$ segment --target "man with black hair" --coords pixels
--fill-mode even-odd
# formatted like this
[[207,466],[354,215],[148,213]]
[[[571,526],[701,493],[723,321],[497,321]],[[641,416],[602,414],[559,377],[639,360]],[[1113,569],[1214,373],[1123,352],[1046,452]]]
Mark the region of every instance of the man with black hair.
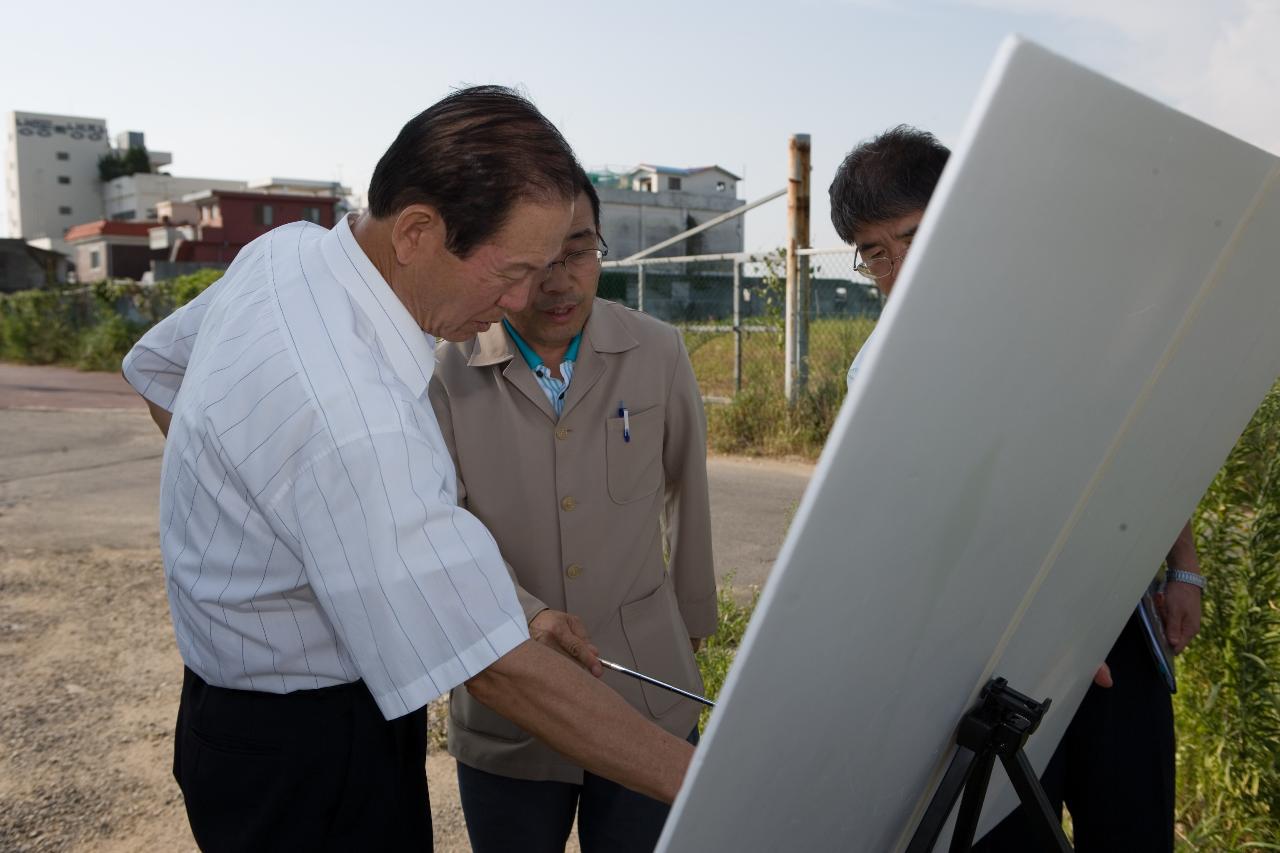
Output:
[[[580,168],[573,219],[550,276],[535,288],[529,303],[469,341],[442,346],[429,392],[457,471],[460,503],[487,526],[512,569],[521,606],[534,637],[567,618],[589,637],[605,657],[693,692],[703,691],[693,651],[717,626],[703,404],[680,332],[665,322],[596,297],[605,243],[600,231],[598,193]],[[490,711],[461,686],[452,692],[448,743],[457,763],[460,794],[472,847],[478,853],[563,851],[576,816],[583,853],[652,851],[668,814],[667,805],[624,788],[571,761],[525,730]],[[677,737],[695,739],[699,704],[608,671],[603,678],[641,714]]]
[[243,249],[222,279],[145,335],[124,360],[124,376],[147,400],[167,440],[161,486],[161,547],[176,638],[185,666],[173,764],[196,840],[204,850],[431,849],[432,835],[425,771],[426,703],[457,686],[588,769],[660,800],[675,798],[693,747],[652,724],[583,668],[601,674],[597,652],[574,622],[553,619],[534,643],[496,541],[475,516],[458,506],[453,464],[427,395],[437,337],[463,342],[526,305],[531,291],[551,275],[573,215],[577,161],[559,132],[527,100],[504,88],[488,86],[457,91],[409,121],[378,163],[371,183],[369,212],[344,218],[331,230],[300,222],[273,230]]
[[[925,209],[951,152],[931,134],[905,125],[900,125],[861,145],[848,154],[838,170],[829,190],[832,222],[840,238],[857,249],[856,271],[872,280],[884,299],[888,299],[924,215]],[[851,388],[869,339],[855,357],[848,371],[847,382]]]
[[[1147,649],[1139,616],[1136,611],[1121,633],[1040,779],[1055,810],[1060,813],[1064,802],[1072,816],[1077,851],[1171,851],[1173,846],[1174,736],[1171,696]],[[933,135],[902,124],[855,148],[842,162],[830,187],[832,221],[841,239],[855,247],[860,258],[854,269],[873,281],[888,300],[950,153]],[[1174,653],[1181,653],[1199,630],[1203,584],[1189,522],[1168,553],[1165,591],[1159,601],[1167,637]],[[1035,835],[1022,808],[1017,809],[974,847],[984,853],[1020,853],[1035,849]],[[850,389],[857,378],[861,350],[847,374]]]

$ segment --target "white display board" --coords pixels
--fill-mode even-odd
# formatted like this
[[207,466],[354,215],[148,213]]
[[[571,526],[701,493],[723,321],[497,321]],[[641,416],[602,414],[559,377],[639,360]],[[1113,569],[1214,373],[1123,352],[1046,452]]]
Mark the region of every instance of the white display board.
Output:
[[[1004,676],[1017,691],[1054,702],[1027,752],[1040,772],[1101,662],[1188,516],[1280,370],[1280,163],[1276,158],[1015,37],[998,54],[793,524],[658,848],[667,851],[898,850],[905,846],[951,756],[954,727],[990,677]],[[997,768],[983,829],[1013,806],[1002,769]]]

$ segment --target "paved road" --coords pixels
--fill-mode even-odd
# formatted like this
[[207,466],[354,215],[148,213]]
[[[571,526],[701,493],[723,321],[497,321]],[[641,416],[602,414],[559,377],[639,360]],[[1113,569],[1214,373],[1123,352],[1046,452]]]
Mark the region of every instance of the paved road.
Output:
[[[0,542],[22,542],[27,549],[61,551],[92,547],[149,547],[157,542],[157,493],[163,443],[141,402],[118,375],[56,368],[0,364]],[[734,587],[764,583],[813,467],[806,464],[713,456],[709,461],[714,543],[718,577],[731,576]]]

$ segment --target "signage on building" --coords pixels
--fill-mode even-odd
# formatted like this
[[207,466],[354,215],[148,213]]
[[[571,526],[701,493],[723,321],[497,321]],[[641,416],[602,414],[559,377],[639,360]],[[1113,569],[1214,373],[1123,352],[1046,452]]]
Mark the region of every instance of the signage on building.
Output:
[[45,118],[33,117],[16,117],[16,127],[18,135],[48,138],[57,135],[64,135],[74,139],[86,139],[90,141],[100,141],[106,137],[106,125],[90,122],[60,122]]

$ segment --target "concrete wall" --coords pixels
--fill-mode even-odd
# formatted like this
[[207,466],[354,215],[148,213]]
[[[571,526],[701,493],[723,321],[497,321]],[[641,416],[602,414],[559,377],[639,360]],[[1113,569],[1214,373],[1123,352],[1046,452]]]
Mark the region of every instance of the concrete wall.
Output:
[[[601,233],[610,247],[609,258],[619,260],[744,204],[730,193],[710,195],[681,192],[662,192],[650,193],[618,189],[598,188],[601,204]],[[743,219],[736,218],[657,253],[661,257],[695,254],[742,252],[744,245]]]
[[66,257],[49,252],[40,251],[19,239],[0,239],[0,292],[10,292],[47,287],[50,283],[66,282],[69,265]]

